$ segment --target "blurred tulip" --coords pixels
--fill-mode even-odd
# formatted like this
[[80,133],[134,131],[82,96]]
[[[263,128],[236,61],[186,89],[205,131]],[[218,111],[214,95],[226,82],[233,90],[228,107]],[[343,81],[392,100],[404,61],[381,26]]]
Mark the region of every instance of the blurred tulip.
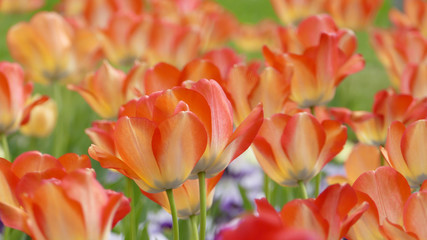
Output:
[[288,25],[292,24],[298,20],[309,16],[315,14],[320,13],[322,10],[324,0],[270,0],[271,3],[277,15],[283,24]]
[[102,66],[94,73],[89,75],[78,85],[69,85],[69,89],[78,92],[86,101],[98,115],[105,119],[117,117],[120,106],[132,99],[134,95],[131,93],[134,89],[128,89],[126,83],[126,76],[123,72],[112,67],[108,62],[104,62]]
[[355,35],[350,29],[340,29],[329,15],[323,14],[318,14],[307,18],[300,22],[297,27],[290,26],[288,27],[280,27],[277,29],[282,52],[286,53],[287,52],[298,54],[302,54],[307,49],[319,45],[322,34],[326,33],[335,36],[338,42],[338,48],[342,50],[347,55],[354,54],[357,48],[357,40]]
[[[173,193],[178,215],[179,218],[184,219],[200,214],[200,202],[199,185],[199,181],[190,179],[186,181],[181,186],[173,190]],[[171,212],[166,192],[156,193],[149,193],[142,191],[143,194],[161,206],[170,213]],[[207,208],[211,207],[214,194],[214,189],[221,177],[223,172],[211,178],[206,180],[207,198]]]
[[25,135],[29,136],[40,137],[40,138],[49,136],[52,132],[56,125],[57,119],[57,113],[58,111],[56,102],[52,99],[49,100],[41,104],[34,107],[30,114],[30,117],[28,122],[20,128],[20,132]]
[[427,41],[417,30],[411,29],[397,29],[392,31],[382,30],[377,30],[372,33],[371,38],[374,49],[380,61],[386,69],[392,84],[395,88],[399,88],[401,85],[401,77],[407,67],[412,64],[416,65],[425,63],[427,58]]
[[307,230],[299,228],[293,228],[285,226],[281,219],[280,214],[270,205],[266,199],[256,199],[255,202],[257,206],[257,215],[255,214],[247,215],[242,218],[236,227],[224,228],[217,237],[221,240],[238,240],[242,239],[249,240],[255,240],[259,239],[274,240],[284,239],[289,240],[321,240],[322,238],[309,229]]
[[285,186],[297,186],[299,182],[307,182],[319,173],[324,166],[336,155],[342,150],[347,138],[347,133],[346,128],[336,121],[332,120],[326,120],[320,123],[311,115],[307,113],[299,113],[292,116],[281,114],[277,114],[265,120],[257,136],[254,141],[254,151],[258,161],[266,174],[273,180],[278,183]]
[[[205,129],[202,122],[193,112],[189,111],[189,106],[183,101],[178,102],[175,94],[180,91],[188,92],[183,87],[178,90],[168,90],[152,94],[130,102],[124,106],[116,124],[111,135],[104,135],[107,140],[113,135],[114,145],[100,144],[89,147],[89,154],[105,168],[113,168],[135,181],[144,192],[155,193],[176,188],[183,184],[206,149],[207,137]],[[107,148],[114,146],[115,150]],[[203,100],[202,95],[198,96]],[[196,95],[191,92],[189,94]]]
[[427,63],[422,63],[420,64],[409,64],[405,69],[401,78],[400,90],[402,93],[409,94],[417,98],[423,98],[427,97]]
[[383,145],[385,142],[388,128],[393,121],[401,121],[406,125],[419,119],[423,119],[427,118],[427,99],[418,100],[407,94],[397,94],[392,90],[383,90],[378,92],[375,96],[372,112],[358,111],[352,112],[349,110],[341,108],[332,108],[331,112],[335,117],[337,119],[348,124],[356,134],[359,141],[366,144],[379,145]]
[[344,27],[350,28],[356,30],[364,29],[370,26],[382,4],[384,0],[325,0],[325,8],[328,13],[332,16],[339,26]]
[[141,14],[143,11],[144,1],[138,0],[62,0],[59,4],[57,8],[64,16],[84,19],[85,25],[95,28],[105,28],[114,14],[118,12],[128,12],[136,14]]
[[381,156],[378,147],[361,143],[355,145],[352,150],[350,154],[344,164],[344,167],[347,175],[346,177],[342,176],[328,176],[327,180],[329,184],[342,183],[346,183],[353,184],[356,179],[365,172],[369,171],[374,170],[381,166]]
[[147,50],[153,21],[151,17],[147,15],[138,15],[128,12],[120,12],[113,15],[110,20],[105,29],[101,30],[99,35],[102,46],[108,60],[117,65],[127,67],[133,64],[135,60],[140,60],[144,58],[147,53]]
[[72,82],[77,80],[93,66],[97,57],[98,46],[95,39],[95,35],[89,31],[83,29],[79,29],[78,25],[71,24],[58,14],[51,12],[42,12],[37,14],[31,19],[29,23],[19,23],[15,25],[8,31],[7,38],[8,47],[11,52],[12,57],[22,64],[27,71],[29,80],[45,84],[56,82]]
[[29,0],[31,1],[25,0],[1,0],[0,3],[0,12],[5,13],[20,13],[32,11],[36,10],[40,8],[44,5],[45,1],[43,0]]
[[395,169],[405,176],[412,188],[419,188],[423,182],[427,179],[427,165],[425,164],[427,160],[426,150],[423,143],[427,138],[427,120],[419,120],[411,124],[407,128],[402,122],[393,122],[390,126],[385,147],[382,152],[388,163]]
[[277,23],[269,20],[264,20],[255,25],[243,24],[236,28],[237,30],[233,37],[233,41],[237,48],[245,52],[259,52],[262,48],[265,45],[272,49],[278,48],[279,42],[278,43]]
[[427,2],[420,0],[403,0],[403,13],[395,9],[390,9],[389,16],[392,23],[399,28],[415,28],[419,30],[424,36],[427,36],[427,17],[426,13],[427,9]]
[[33,87],[32,83],[25,83],[24,78],[24,72],[18,64],[6,62],[0,62],[0,135],[5,134],[9,134],[17,130],[22,125],[28,123],[31,112],[34,107],[48,100],[48,97],[44,96],[38,97],[30,101],[30,97]]

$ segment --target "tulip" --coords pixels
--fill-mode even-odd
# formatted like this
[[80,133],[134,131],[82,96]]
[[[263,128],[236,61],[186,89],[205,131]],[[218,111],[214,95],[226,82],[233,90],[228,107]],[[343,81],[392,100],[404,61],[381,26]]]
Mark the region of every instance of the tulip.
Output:
[[[199,185],[199,181],[197,180],[188,179],[179,187],[173,190],[173,193],[176,204],[177,212],[179,218],[184,219],[200,214],[200,200]],[[165,192],[157,193],[149,193],[142,191],[143,194],[161,206],[170,213],[171,211],[166,193]],[[207,197],[207,208],[209,208],[212,204],[214,193],[214,189],[216,185],[219,181],[221,177],[223,172],[211,178],[206,181]]]
[[427,73],[427,65],[423,63],[421,64],[409,64],[404,71],[401,80],[400,90],[402,93],[409,94],[417,98],[423,98],[427,97],[427,85],[426,78],[424,77]]
[[31,1],[25,0],[1,0],[0,3],[0,12],[5,13],[20,13],[32,11],[36,10],[40,8],[44,5],[44,0],[29,0]]
[[308,48],[300,55],[291,53],[289,54],[279,54],[277,55],[264,47],[264,53],[268,65],[272,66],[282,72],[287,72],[284,70],[290,68],[294,71],[291,80],[291,90],[290,99],[296,102],[302,108],[311,107],[326,104],[334,97],[336,87],[346,76],[359,71],[364,67],[364,61],[361,55],[354,55],[353,52],[345,52],[339,46],[339,35],[333,34],[322,33],[318,45]]
[[416,65],[424,63],[426,61],[427,45],[427,41],[416,29],[397,29],[392,31],[379,30],[374,31],[371,36],[374,49],[380,61],[386,69],[392,84],[395,88],[399,88],[401,85],[401,78],[406,68],[410,65],[414,64]]
[[392,168],[388,167],[382,167],[374,171],[370,171],[363,174],[354,183],[353,188],[357,191],[359,200],[368,201],[370,205],[369,211],[366,212],[358,222],[352,226],[349,232],[350,239],[366,239],[367,236],[370,239],[424,239],[425,235],[425,227],[420,223],[425,221],[425,214],[424,210],[427,205],[425,199],[426,192],[423,188],[418,192],[412,193],[409,185],[404,176]]
[[424,120],[419,120],[411,124],[407,127],[401,122],[393,122],[390,127],[388,133],[385,148],[382,148],[382,152],[388,163],[395,169],[405,176],[412,188],[418,188],[427,178],[427,174],[426,155],[424,154],[425,148],[423,143],[427,136],[427,120],[423,119]]
[[117,117],[120,106],[130,100],[132,94],[128,94],[134,89],[126,89],[125,83],[126,75],[121,71],[114,68],[108,63],[104,62],[102,66],[94,73],[88,76],[78,85],[69,85],[69,89],[76,91],[85,99],[95,112],[103,118],[105,119]]
[[332,108],[331,112],[337,119],[350,125],[360,142],[373,145],[383,145],[385,142],[388,128],[393,121],[400,121],[405,124],[409,124],[419,119],[423,119],[427,117],[427,100],[425,99],[418,100],[407,94],[396,94],[394,91],[384,90],[378,92],[375,96],[372,112],[360,111],[352,112],[346,109],[338,108]]
[[128,12],[136,14],[142,14],[144,5],[143,1],[137,0],[62,0],[58,6],[58,10],[64,15],[68,17],[73,17],[83,19],[86,25],[95,28],[105,28],[112,17],[115,13],[120,12]]
[[403,13],[395,9],[391,9],[389,15],[391,22],[399,28],[415,28],[419,30],[424,36],[427,36],[427,16],[425,13],[427,9],[427,3],[422,0],[403,0],[403,8],[404,12]]
[[292,116],[281,114],[277,114],[265,120],[257,136],[254,141],[254,151],[257,159],[264,171],[271,179],[280,184],[286,186],[296,186],[302,182],[307,182],[319,173],[324,166],[336,155],[342,150],[347,138],[346,128],[336,121],[332,120],[326,120],[320,123],[310,114],[306,113],[299,113]]
[[94,34],[66,21],[63,17],[56,13],[50,12],[42,12],[37,14],[31,19],[29,23],[19,23],[13,26],[8,32],[7,37],[7,41],[9,49],[13,58],[23,65],[27,72],[30,80],[45,84],[56,82],[72,82],[81,77],[96,62],[98,46]]
[[233,37],[233,41],[237,48],[245,52],[257,52],[261,50],[264,45],[274,49],[278,47],[279,44],[278,41],[277,25],[275,22],[268,20],[264,20],[255,25],[242,24],[237,28],[237,32]]
[[20,127],[20,132],[25,135],[37,137],[41,138],[49,136],[53,131],[56,125],[57,119],[57,103],[52,99],[50,99],[45,102],[41,104],[34,107],[30,114],[29,122]]
[[365,28],[372,24],[372,22],[381,6],[382,6],[383,0],[325,0],[325,8],[328,13],[332,16],[339,26],[345,27],[357,30]]
[[179,187],[189,176],[193,168],[204,152],[206,147],[206,132],[202,123],[194,113],[188,110],[188,104],[176,102],[173,90],[166,90],[132,101],[125,105],[113,130],[112,134],[114,142],[115,150],[108,149],[105,145],[92,145],[89,150],[91,157],[100,162],[103,167],[115,169],[134,180],[143,191],[151,193],[160,192]]
[[120,12],[113,15],[107,26],[100,32],[99,36],[102,47],[109,61],[116,65],[127,67],[134,63],[134,61],[143,59],[147,51],[153,21],[149,15],[138,15],[128,12]]
[[0,62],[0,101],[2,104],[0,108],[0,135],[7,135],[17,130],[22,125],[26,124],[29,120],[30,114],[34,107],[45,102],[48,98],[44,96],[36,98],[30,101],[30,97],[33,87],[32,83],[25,83],[24,76],[24,72],[18,64],[5,62]]
[[289,25],[300,19],[307,17],[311,15],[316,14],[322,11],[322,5],[324,0],[318,1],[320,0],[270,0],[271,3],[277,15],[283,24]]

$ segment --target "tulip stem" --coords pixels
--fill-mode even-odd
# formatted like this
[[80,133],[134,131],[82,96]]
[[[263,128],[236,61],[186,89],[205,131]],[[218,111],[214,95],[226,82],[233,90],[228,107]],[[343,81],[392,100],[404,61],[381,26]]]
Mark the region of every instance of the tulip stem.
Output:
[[136,223],[137,223],[135,211],[136,211],[135,196],[133,185],[133,180],[129,179],[131,178],[126,178],[126,187],[127,195],[131,200],[130,205],[131,203],[131,211],[129,217],[130,236],[130,240],[135,240],[137,239],[136,234]]
[[267,201],[270,202],[270,189],[269,184],[270,186],[270,180],[267,174],[264,173],[264,191]]
[[320,191],[321,176],[321,172],[319,172],[315,178],[315,197],[317,197],[319,195]]
[[304,199],[308,199],[308,197],[307,193],[306,188],[303,181],[299,180],[298,183],[303,200]]
[[2,147],[4,154],[4,158],[10,161],[11,162],[12,162],[11,155],[10,157],[10,152],[8,143],[7,136],[6,134],[2,134],[1,139],[2,137]]
[[166,191],[168,198],[173,221],[173,239],[175,240],[179,240],[179,228],[178,223],[177,210],[176,208],[172,189],[167,189]]
[[199,174],[198,172],[199,183],[200,203],[200,240],[205,240],[206,224],[206,190],[205,177],[206,173],[204,172],[200,172]]
[[198,233],[197,223],[197,219],[195,218],[198,218],[194,215],[192,215],[191,217],[190,215],[191,228],[193,239],[194,240],[199,240]]

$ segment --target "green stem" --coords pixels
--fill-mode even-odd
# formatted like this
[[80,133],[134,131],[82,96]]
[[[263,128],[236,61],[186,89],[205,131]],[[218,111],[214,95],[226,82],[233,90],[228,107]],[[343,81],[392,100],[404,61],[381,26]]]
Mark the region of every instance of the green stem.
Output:
[[11,228],[4,226],[3,235],[3,240],[10,240],[11,238],[10,234],[11,232]]
[[306,188],[303,181],[299,180],[301,181],[298,181],[298,183],[303,200],[304,199],[308,199],[308,197],[307,193]]
[[179,240],[179,228],[178,223],[177,210],[176,208],[172,189],[167,189],[166,191],[168,198],[173,221],[173,239],[175,240]]
[[136,223],[137,223],[135,211],[136,211],[135,202],[135,195],[133,185],[133,180],[129,179],[131,178],[126,178],[126,194],[131,200],[130,205],[131,203],[131,209],[129,217],[130,236],[130,240],[136,240],[137,238],[136,234],[137,232],[136,227]]
[[54,83],[53,88],[54,86],[54,91],[53,95],[54,99],[56,102],[58,111],[57,116],[57,121],[54,133],[54,143],[51,145],[55,148],[53,148],[53,155],[56,157],[60,157],[63,153],[64,141],[67,136],[63,136],[69,131],[63,131],[64,129],[64,123],[65,119],[63,116],[65,112],[63,109],[63,97],[61,89],[61,85],[57,83]]
[[193,216],[190,216],[191,228],[192,235],[193,239],[192,237],[193,240],[197,240],[199,239],[198,232],[197,224],[197,220],[195,215],[191,215]]
[[321,172],[319,172],[315,178],[315,197],[317,197],[319,195],[320,191],[321,176]]
[[199,183],[200,203],[200,238],[201,240],[205,240],[206,228],[206,191],[205,176],[205,172],[200,172],[199,174],[198,172]]
[[264,173],[264,192],[267,200],[269,203],[271,199],[270,198],[270,180],[267,174]]
[[2,147],[4,154],[4,158],[10,161],[11,163],[13,160],[11,158],[9,147],[8,143],[7,136],[6,134],[2,134],[1,139],[2,137]]

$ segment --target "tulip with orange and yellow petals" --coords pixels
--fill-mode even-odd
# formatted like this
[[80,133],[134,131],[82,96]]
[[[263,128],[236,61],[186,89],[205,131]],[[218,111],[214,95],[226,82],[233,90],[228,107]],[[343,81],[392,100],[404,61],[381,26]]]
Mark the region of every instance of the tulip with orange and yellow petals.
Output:
[[132,94],[133,89],[126,88],[126,76],[123,72],[112,67],[108,62],[104,62],[102,66],[94,73],[88,76],[78,85],[69,85],[69,89],[76,91],[80,94],[98,115],[105,119],[117,117],[120,106],[127,102],[136,95]]
[[370,208],[361,218],[361,219],[352,226],[349,231],[348,237],[355,240],[364,239],[403,239],[407,240],[424,239],[426,236],[425,227],[422,223],[426,221],[425,209],[427,206],[426,189],[422,187],[419,192],[415,192],[411,194],[411,189],[404,176],[392,168],[388,167],[382,167],[374,171],[366,172],[357,179],[353,186],[357,193],[359,201],[365,201],[369,202]]
[[264,54],[267,64],[282,72],[287,72],[289,68],[293,71],[291,82],[291,92],[290,99],[296,102],[302,108],[317,106],[326,104],[334,97],[336,88],[341,81],[347,76],[363,69],[364,65],[364,60],[360,54],[354,54],[355,48],[342,48],[340,43],[342,35],[332,32],[333,33],[321,32],[317,45],[308,48],[301,54],[285,53],[279,54],[271,52],[268,48],[264,48]]
[[417,98],[423,98],[427,97],[427,78],[424,77],[427,75],[427,63],[423,63],[419,64],[409,64],[404,71],[401,77],[400,90],[402,93],[409,94]]
[[0,158],[0,178],[4,179],[3,193],[0,202],[0,217],[5,225],[25,232],[34,239],[41,240],[70,239],[84,239],[107,240],[113,226],[130,211],[129,199],[125,198],[123,194],[104,189],[96,180],[94,172],[90,168],[90,159],[85,155],[80,156],[70,153],[56,159],[51,156],[37,152],[28,152],[19,156],[13,163]]
[[392,31],[382,30],[375,30],[371,36],[374,49],[380,61],[386,69],[392,84],[395,88],[400,88],[402,84],[401,81],[402,76],[409,65],[414,65],[425,64],[427,60],[427,40],[417,30],[411,29],[397,29]]
[[114,128],[113,137],[115,150],[108,149],[106,145],[92,145],[89,150],[89,154],[96,160],[100,162],[103,167],[115,169],[134,180],[143,191],[154,193],[176,188],[180,186],[190,176],[191,172],[205,150],[207,141],[207,134],[201,121],[189,108],[185,102],[177,102],[172,89],[162,92],[158,92],[131,102],[125,106]]
[[6,135],[15,131],[22,125],[26,124],[28,121],[32,110],[35,106],[44,102],[49,99],[45,96],[36,98],[30,101],[33,85],[30,83],[25,83],[23,70],[17,63],[0,62],[0,116],[0,135]]
[[398,94],[391,90],[383,90],[378,92],[375,96],[372,112],[358,111],[352,112],[348,109],[334,108],[330,111],[337,119],[348,124],[352,128],[360,142],[373,145],[383,145],[385,142],[388,128],[393,121],[400,121],[406,124],[408,124],[414,121],[427,118],[427,99],[418,100],[407,94]]
[[20,127],[20,132],[25,135],[29,136],[40,137],[40,138],[49,136],[53,131],[56,125],[57,119],[57,113],[58,111],[56,102],[52,99],[49,100],[41,104],[34,107],[30,114],[30,118],[28,122],[24,125]]
[[261,50],[264,45],[274,49],[279,47],[277,28],[278,24],[270,20],[264,20],[255,25],[241,24],[238,28],[232,39],[237,48],[245,52],[257,52]]
[[427,178],[427,167],[426,162],[427,160],[426,149],[423,142],[427,139],[427,120],[418,120],[407,127],[402,123],[397,121],[391,124],[389,130],[385,147],[382,151],[388,163],[395,169],[405,176],[412,188],[418,188]]
[[[198,215],[200,212],[200,204],[199,181],[190,179],[182,183],[184,184],[174,190],[173,193],[176,205],[178,217],[181,219],[185,219],[194,216]],[[206,183],[207,197],[207,209],[212,205],[216,183],[217,184],[222,176],[223,171],[219,174],[211,178],[207,179]],[[149,193],[142,191],[143,194],[164,208],[166,211],[171,212],[170,207],[167,196],[165,192],[157,193]]]
[[356,30],[363,29],[371,25],[375,17],[383,2],[383,0],[325,0],[325,8],[328,13],[332,16],[339,26],[348,28]]
[[292,116],[281,114],[277,114],[265,120],[257,136],[254,141],[254,151],[258,161],[265,172],[271,179],[280,184],[286,186],[297,186],[299,183],[308,181],[319,173],[324,166],[336,155],[342,150],[347,138],[347,134],[346,127],[342,126],[339,122],[332,120],[326,120],[320,123],[311,115],[307,113],[299,113]]
[[44,5],[45,1],[43,0],[29,0],[31,1],[25,0],[1,0],[0,3],[0,12],[5,13],[20,13],[27,12],[39,9],[40,8]]
[[58,9],[61,14],[68,17],[72,17],[84,20],[85,25],[95,28],[105,28],[111,19],[114,14],[118,12],[128,12],[136,14],[141,14],[143,11],[144,1],[138,0],[62,0],[58,6]]
[[415,28],[419,30],[424,36],[427,36],[427,13],[426,15],[427,7],[427,2],[420,0],[403,0],[403,13],[395,9],[390,10],[389,16],[392,23],[399,28]]
[[325,0],[270,0],[271,3],[277,15],[283,24],[288,25],[293,23],[300,19],[322,12],[323,2]]
[[22,64],[28,75],[29,80],[45,84],[56,82],[70,82],[78,80],[90,67],[94,65],[99,47],[94,34],[66,21],[63,17],[56,13],[50,12],[42,12],[37,14],[31,19],[29,23],[19,23],[15,25],[8,31],[7,38],[8,47],[11,52],[12,57]]

